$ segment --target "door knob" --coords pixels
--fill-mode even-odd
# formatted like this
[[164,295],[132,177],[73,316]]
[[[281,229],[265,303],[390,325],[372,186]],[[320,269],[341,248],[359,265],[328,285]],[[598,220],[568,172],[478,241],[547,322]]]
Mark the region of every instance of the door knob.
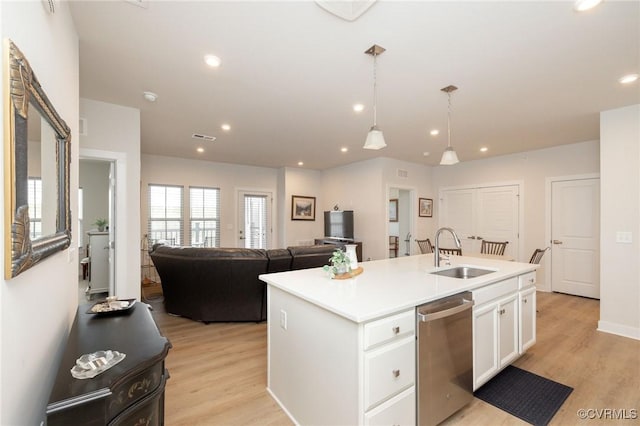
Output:
[[563,244],[563,242],[559,240],[553,240],[552,243],[558,245]]

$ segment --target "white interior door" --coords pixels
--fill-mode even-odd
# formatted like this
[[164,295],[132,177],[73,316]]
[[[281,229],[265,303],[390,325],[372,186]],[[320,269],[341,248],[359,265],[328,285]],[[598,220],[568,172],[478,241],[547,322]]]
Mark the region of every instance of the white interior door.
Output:
[[479,188],[477,196],[477,208],[476,239],[478,242],[477,251],[480,252],[481,240],[485,240],[499,242],[508,241],[504,254],[518,260],[519,232],[519,187],[516,185],[506,186]]
[[[439,221],[440,227],[446,226],[451,228],[455,231],[462,243],[462,252],[479,252],[480,250],[475,235],[476,197],[476,189],[460,189],[458,190],[449,190],[443,191],[440,206],[440,214]],[[454,248],[455,244],[450,234],[445,232],[441,234],[440,241],[440,247]],[[435,246],[435,239],[430,242]]]
[[553,291],[567,293],[586,297],[599,298],[600,291],[599,280],[599,262],[600,182],[598,178],[583,179],[551,182],[551,227],[552,247],[551,286]]
[[237,247],[250,248],[260,248],[265,249],[270,248],[272,237],[272,194],[267,192],[245,191],[238,191],[238,209],[239,215],[238,220],[239,226]]
[[108,256],[109,295],[115,295],[115,249],[116,205],[115,207],[116,199],[116,166],[115,162],[110,162],[109,175],[108,203],[109,209],[109,213],[108,224],[109,222]]
[[[461,241],[463,253],[479,253],[481,249],[481,243],[483,239],[491,241],[509,241],[505,254],[517,259],[519,244],[519,185],[500,186],[444,190],[441,195],[440,214],[440,227],[445,226],[453,228]],[[440,243],[440,247],[456,247],[449,233],[442,233]]]

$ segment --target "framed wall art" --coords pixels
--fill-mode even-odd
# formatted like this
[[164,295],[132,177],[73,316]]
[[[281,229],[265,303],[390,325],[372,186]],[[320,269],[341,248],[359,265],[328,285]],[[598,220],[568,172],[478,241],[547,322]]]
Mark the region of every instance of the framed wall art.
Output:
[[291,220],[306,220],[315,221],[315,210],[316,198],[314,197],[293,195],[292,198],[292,205]]
[[398,199],[390,199],[389,202],[389,221],[392,222],[398,222]]
[[419,198],[419,217],[432,217],[433,215],[433,201],[432,199],[424,198]]

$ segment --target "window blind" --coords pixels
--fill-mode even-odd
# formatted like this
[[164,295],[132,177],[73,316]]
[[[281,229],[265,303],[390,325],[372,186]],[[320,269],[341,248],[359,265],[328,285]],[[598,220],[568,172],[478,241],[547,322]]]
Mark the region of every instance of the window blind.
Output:
[[267,225],[267,196],[249,195],[245,195],[244,201],[245,217],[245,248],[267,248],[267,236],[268,232]]
[[191,246],[198,247],[220,247],[220,188],[190,187],[190,234]]
[[183,186],[149,184],[148,191],[148,235],[149,247],[161,240],[165,240],[170,244],[179,246],[183,245]]

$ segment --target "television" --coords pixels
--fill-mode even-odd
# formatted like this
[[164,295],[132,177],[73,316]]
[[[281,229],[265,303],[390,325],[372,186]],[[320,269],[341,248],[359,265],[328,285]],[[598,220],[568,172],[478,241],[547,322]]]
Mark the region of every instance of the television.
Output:
[[353,241],[354,239],[354,226],[353,211],[350,210],[344,211],[333,210],[335,211],[324,211],[324,228],[325,238]]

